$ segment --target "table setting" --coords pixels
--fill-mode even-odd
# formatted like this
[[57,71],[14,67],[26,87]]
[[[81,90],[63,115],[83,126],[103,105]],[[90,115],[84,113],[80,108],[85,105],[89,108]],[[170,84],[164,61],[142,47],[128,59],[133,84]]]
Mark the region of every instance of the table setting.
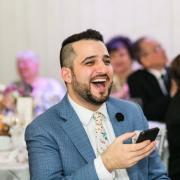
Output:
[[30,179],[29,174],[28,159],[28,155],[24,138],[24,135],[26,127],[32,119],[32,99],[28,97],[20,97],[17,99],[16,106],[16,111],[9,111],[5,113],[0,113],[0,179],[3,180],[28,180]]

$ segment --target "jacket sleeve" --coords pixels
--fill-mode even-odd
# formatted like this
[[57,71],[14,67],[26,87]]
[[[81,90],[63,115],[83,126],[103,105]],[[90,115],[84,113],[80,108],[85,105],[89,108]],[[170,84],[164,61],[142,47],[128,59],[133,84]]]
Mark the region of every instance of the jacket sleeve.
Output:
[[27,146],[28,153],[29,159],[30,179],[33,180],[64,180],[62,179],[71,180],[78,180],[83,179],[94,180],[98,180],[98,179],[94,165],[94,161],[91,162],[83,166],[75,171],[71,174],[67,176],[64,174],[63,169],[63,164],[62,164],[60,152],[58,150],[56,143],[50,135],[42,128],[32,123],[32,124],[27,127],[25,134],[25,138]]

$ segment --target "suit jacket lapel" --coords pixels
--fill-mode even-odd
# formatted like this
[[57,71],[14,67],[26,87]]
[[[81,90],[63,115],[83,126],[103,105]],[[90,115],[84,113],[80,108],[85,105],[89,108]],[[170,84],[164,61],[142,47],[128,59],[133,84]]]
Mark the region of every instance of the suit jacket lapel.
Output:
[[[117,137],[125,133],[130,131],[130,125],[128,125],[127,114],[127,112],[120,112],[121,109],[125,109],[118,106],[118,108],[112,104],[111,103],[110,101],[107,101],[107,109],[110,120],[116,137]],[[131,178],[133,179],[136,175],[137,177],[136,170],[137,172],[137,167],[135,164],[133,167],[129,168],[127,168],[128,175],[131,180]],[[124,116],[124,120],[122,121],[117,121],[116,117],[115,117],[117,112],[118,114],[119,112],[123,114]],[[132,143],[132,141],[130,139],[125,142],[127,143]]]
[[[149,83],[148,88],[149,86],[149,90],[152,90],[150,91],[155,92],[155,91],[158,92],[154,94],[158,94],[157,93],[163,94],[159,84],[158,81],[155,76],[146,70],[144,70],[146,77],[145,81],[147,82],[145,83]],[[153,86],[153,90],[152,88]]]
[[87,162],[92,161],[95,157],[95,156],[94,152],[87,135],[84,129],[82,124],[79,119],[77,115],[70,104],[67,98],[67,94],[62,101],[61,104],[62,105],[60,109],[59,108],[61,118],[62,118],[65,120],[63,124],[62,123],[62,127],[72,141],[75,146],[79,152],[84,158]]
[[[107,109],[110,120],[114,131],[116,137],[120,136],[120,135],[125,133],[126,131],[127,133],[127,127],[128,129],[126,118],[125,112],[120,112],[121,108],[121,107],[118,106],[118,108],[112,104],[111,103],[110,101],[107,101]],[[124,116],[124,120],[122,121],[117,121],[116,117],[115,117],[117,112],[118,114],[119,112],[123,114]]]
[[168,92],[170,92],[171,80],[171,76],[169,68],[166,68],[167,76],[167,88]]
[[[77,115],[74,111],[69,102],[67,98],[67,96],[66,95],[62,101],[61,100],[61,105],[58,109],[60,115],[64,120],[63,124],[62,122],[62,127],[69,137],[77,149],[84,159],[88,162],[92,161],[95,157],[95,156],[94,152],[87,135]],[[107,109],[109,116],[111,122],[113,127],[114,131],[116,137],[127,132],[126,115],[124,121],[122,121],[118,122],[115,117],[116,113],[122,108],[119,107],[117,108],[114,106],[108,101],[107,102]],[[130,178],[135,172],[136,166],[131,167],[133,168],[128,168],[127,171]],[[120,112],[123,113],[125,112]]]

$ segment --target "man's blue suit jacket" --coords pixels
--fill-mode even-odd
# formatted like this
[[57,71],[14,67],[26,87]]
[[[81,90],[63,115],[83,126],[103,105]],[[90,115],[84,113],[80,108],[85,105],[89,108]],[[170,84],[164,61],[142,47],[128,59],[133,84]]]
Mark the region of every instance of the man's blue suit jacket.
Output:
[[[25,139],[26,140],[29,158],[30,172],[31,180],[58,180],[62,179],[71,180],[69,179],[78,180],[96,180],[98,179],[94,165],[95,154],[85,131],[77,115],[70,104],[66,95],[60,103],[54,106],[37,118],[26,128]],[[109,98],[107,102],[107,110],[116,136],[119,136],[127,132],[138,130],[147,129],[148,127],[147,122],[139,106],[130,102]],[[137,180],[168,179],[164,168],[156,150],[149,157],[145,158],[132,167],[127,169],[128,174],[131,180]],[[125,119],[119,123],[114,116],[119,112],[123,113]],[[125,143],[131,143],[131,139],[129,141]]]

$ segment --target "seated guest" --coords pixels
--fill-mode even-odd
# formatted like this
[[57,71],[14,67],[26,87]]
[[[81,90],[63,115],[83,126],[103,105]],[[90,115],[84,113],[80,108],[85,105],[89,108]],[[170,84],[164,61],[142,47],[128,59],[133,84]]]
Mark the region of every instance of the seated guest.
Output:
[[162,122],[164,122],[164,116],[170,101],[170,77],[168,69],[166,67],[168,60],[165,52],[161,45],[155,40],[147,37],[142,37],[135,42],[133,46],[133,53],[138,62],[142,65],[143,69],[137,71],[131,74],[128,78],[128,83],[130,91],[131,98],[139,98],[142,100],[142,104],[143,110],[148,120]]
[[172,179],[173,180],[179,180],[180,178],[180,55],[179,55],[172,61],[171,68],[172,84],[172,88],[173,90],[171,94],[172,95],[172,99],[167,111],[165,118],[167,126],[167,131],[169,146],[169,155],[170,153],[169,160],[169,174]]
[[111,95],[118,98],[125,99],[129,99],[129,89],[127,83],[127,78],[133,71],[135,67],[134,64],[132,56],[132,44],[129,38],[124,36],[117,36],[108,41],[106,45],[111,58],[111,62],[114,72],[113,80],[113,84],[111,92]]
[[3,92],[5,88],[5,86],[0,84],[0,113],[1,115],[4,109],[3,97],[4,98]]
[[3,116],[0,112],[0,137],[1,135],[4,136],[9,136],[10,135],[9,132],[9,126],[3,122]]
[[97,31],[90,29],[81,33],[72,35],[63,41],[60,55],[61,73],[67,87],[67,93],[61,102],[54,106],[37,118],[27,127],[25,135],[29,157],[30,179],[35,180],[92,180],[104,179],[112,180],[116,180],[120,179],[125,180],[153,180],[168,179],[165,169],[155,148],[156,144],[148,140],[140,143],[133,144],[131,139],[135,134],[135,130],[148,128],[146,119],[138,105],[124,100],[116,99],[109,97],[112,83],[113,71],[110,61],[109,55],[104,43],[102,35]]
[[16,104],[17,98],[19,95],[19,93],[17,87],[14,85],[10,85],[12,86],[9,86],[6,88],[5,89],[3,92],[1,101],[0,112],[1,114],[6,115],[13,113],[15,113],[16,109]]
[[20,95],[23,96],[29,96],[33,97],[35,104],[35,109],[34,111],[35,115],[38,115],[54,104],[61,100],[65,93],[65,88],[61,85],[55,80],[50,78],[40,77],[39,72],[39,57],[32,51],[23,51],[19,53],[18,53],[16,59],[17,57],[17,70],[20,77],[20,80],[15,82],[9,85],[12,86],[16,86]]

